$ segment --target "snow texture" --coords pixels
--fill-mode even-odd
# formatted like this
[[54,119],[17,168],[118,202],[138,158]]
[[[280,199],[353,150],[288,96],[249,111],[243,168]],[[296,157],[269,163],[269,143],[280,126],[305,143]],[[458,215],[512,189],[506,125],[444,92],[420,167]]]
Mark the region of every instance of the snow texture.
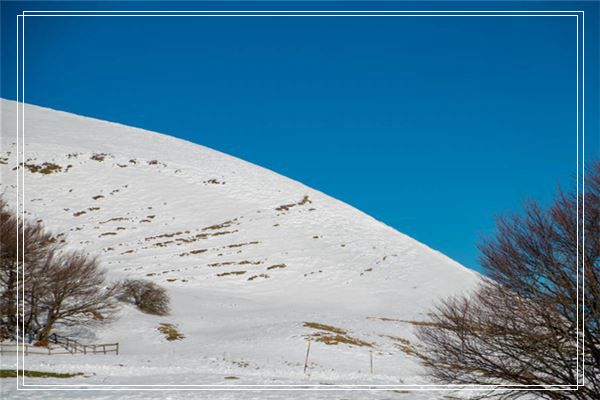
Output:
[[[84,343],[120,343],[121,355],[26,356],[25,369],[61,372],[84,372],[84,376],[65,380],[25,378],[25,384],[110,385],[238,385],[379,385],[431,384],[408,347],[418,346],[412,321],[426,321],[428,310],[437,300],[472,289],[480,276],[449,258],[340,201],[276,173],[208,148],[162,134],[24,104],[24,146],[17,150],[17,103],[2,99],[2,129],[0,155],[1,189],[15,208],[18,171],[23,177],[21,204],[27,217],[41,221],[71,246],[98,255],[111,280],[143,277],[166,288],[172,300],[172,315],[160,317],[144,314],[126,304],[112,325],[61,332]],[[2,379],[2,392],[10,398],[40,397],[67,398],[262,398],[438,398],[444,392],[363,391],[327,392],[323,386],[317,391],[240,391],[194,392],[106,391],[16,392],[14,379]],[[186,338],[168,342],[158,328],[160,323],[172,323]],[[302,371],[309,336],[313,338],[307,375]],[[1,368],[15,368],[15,356],[3,356]],[[349,343],[334,344],[337,332]],[[370,351],[373,355],[374,371],[370,373]],[[20,161],[25,163],[21,169],[14,169]]]

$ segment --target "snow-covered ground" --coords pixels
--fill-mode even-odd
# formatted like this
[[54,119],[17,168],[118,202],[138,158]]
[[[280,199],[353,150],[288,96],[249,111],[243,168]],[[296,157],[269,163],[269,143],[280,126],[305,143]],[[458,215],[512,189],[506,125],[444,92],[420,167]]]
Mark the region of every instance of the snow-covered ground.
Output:
[[[419,345],[414,336],[415,322],[427,319],[427,311],[435,300],[471,289],[479,279],[478,275],[439,253],[350,206],[288,178],[223,153],[165,135],[33,106],[25,105],[24,155],[22,207],[30,218],[38,219],[72,246],[98,255],[111,280],[126,278],[146,278],[166,287],[172,300],[172,315],[161,317],[144,314],[129,306],[124,306],[115,322],[107,326],[62,332],[85,343],[120,343],[120,355],[79,355],[27,356],[23,362],[26,369],[62,372],[83,372],[85,376],[63,380],[25,378],[25,384],[116,385],[393,385],[430,383],[408,348]],[[321,391],[269,392],[147,392],[139,391],[61,392],[59,398],[101,397],[110,398],[235,398],[316,398],[333,394]],[[17,178],[17,145],[16,102],[2,100],[2,127],[0,157],[1,189],[15,206]],[[334,398],[438,398],[440,392],[396,392],[337,391]],[[158,331],[159,323],[173,323],[186,338],[170,342]],[[1,380],[3,394],[17,398],[14,378]],[[302,372],[308,337],[313,338],[308,373]],[[33,171],[48,162],[61,168],[48,174]],[[4,355],[1,368],[15,368],[16,360]],[[346,343],[324,343],[341,332]],[[374,372],[370,372],[370,352],[374,361]]]

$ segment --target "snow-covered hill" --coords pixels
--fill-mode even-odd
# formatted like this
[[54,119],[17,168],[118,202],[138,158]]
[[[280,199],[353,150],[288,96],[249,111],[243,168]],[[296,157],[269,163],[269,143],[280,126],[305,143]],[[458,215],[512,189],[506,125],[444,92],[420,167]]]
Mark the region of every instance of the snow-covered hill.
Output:
[[[23,208],[32,219],[38,219],[72,245],[99,256],[111,279],[146,278],[166,287],[172,299],[172,314],[164,317],[149,316],[126,306],[115,323],[102,328],[68,333],[84,342],[120,342],[121,356],[28,356],[26,368],[84,372],[89,377],[72,379],[67,384],[268,384],[428,384],[408,347],[416,345],[413,321],[422,321],[433,301],[472,288],[479,276],[447,257],[342,202],[271,171],[205,147],[157,133],[37,107],[26,105],[23,156]],[[1,189],[14,205],[17,181],[16,102],[2,100]],[[157,329],[160,323],[173,323],[186,338],[170,342]],[[313,338],[308,375],[302,372],[308,337]],[[370,374],[369,357],[373,351],[375,374]]]

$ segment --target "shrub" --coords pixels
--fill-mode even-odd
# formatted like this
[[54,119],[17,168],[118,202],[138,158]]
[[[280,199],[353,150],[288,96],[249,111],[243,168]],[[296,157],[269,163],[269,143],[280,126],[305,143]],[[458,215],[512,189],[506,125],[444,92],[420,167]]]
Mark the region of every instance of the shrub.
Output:
[[121,283],[118,297],[121,301],[133,303],[137,308],[146,313],[156,315],[167,315],[170,310],[169,306],[170,300],[168,295],[165,289],[150,281],[138,279],[128,279]]

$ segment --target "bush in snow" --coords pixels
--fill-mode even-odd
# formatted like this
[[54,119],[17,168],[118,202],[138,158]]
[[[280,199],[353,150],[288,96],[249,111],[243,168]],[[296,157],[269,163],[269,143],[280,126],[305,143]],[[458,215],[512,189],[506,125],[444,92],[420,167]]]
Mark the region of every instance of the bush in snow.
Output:
[[160,315],[167,315],[170,310],[169,306],[170,300],[168,295],[165,289],[150,281],[137,279],[129,279],[121,282],[118,298],[122,301],[129,302],[135,305],[142,311],[149,314]]

